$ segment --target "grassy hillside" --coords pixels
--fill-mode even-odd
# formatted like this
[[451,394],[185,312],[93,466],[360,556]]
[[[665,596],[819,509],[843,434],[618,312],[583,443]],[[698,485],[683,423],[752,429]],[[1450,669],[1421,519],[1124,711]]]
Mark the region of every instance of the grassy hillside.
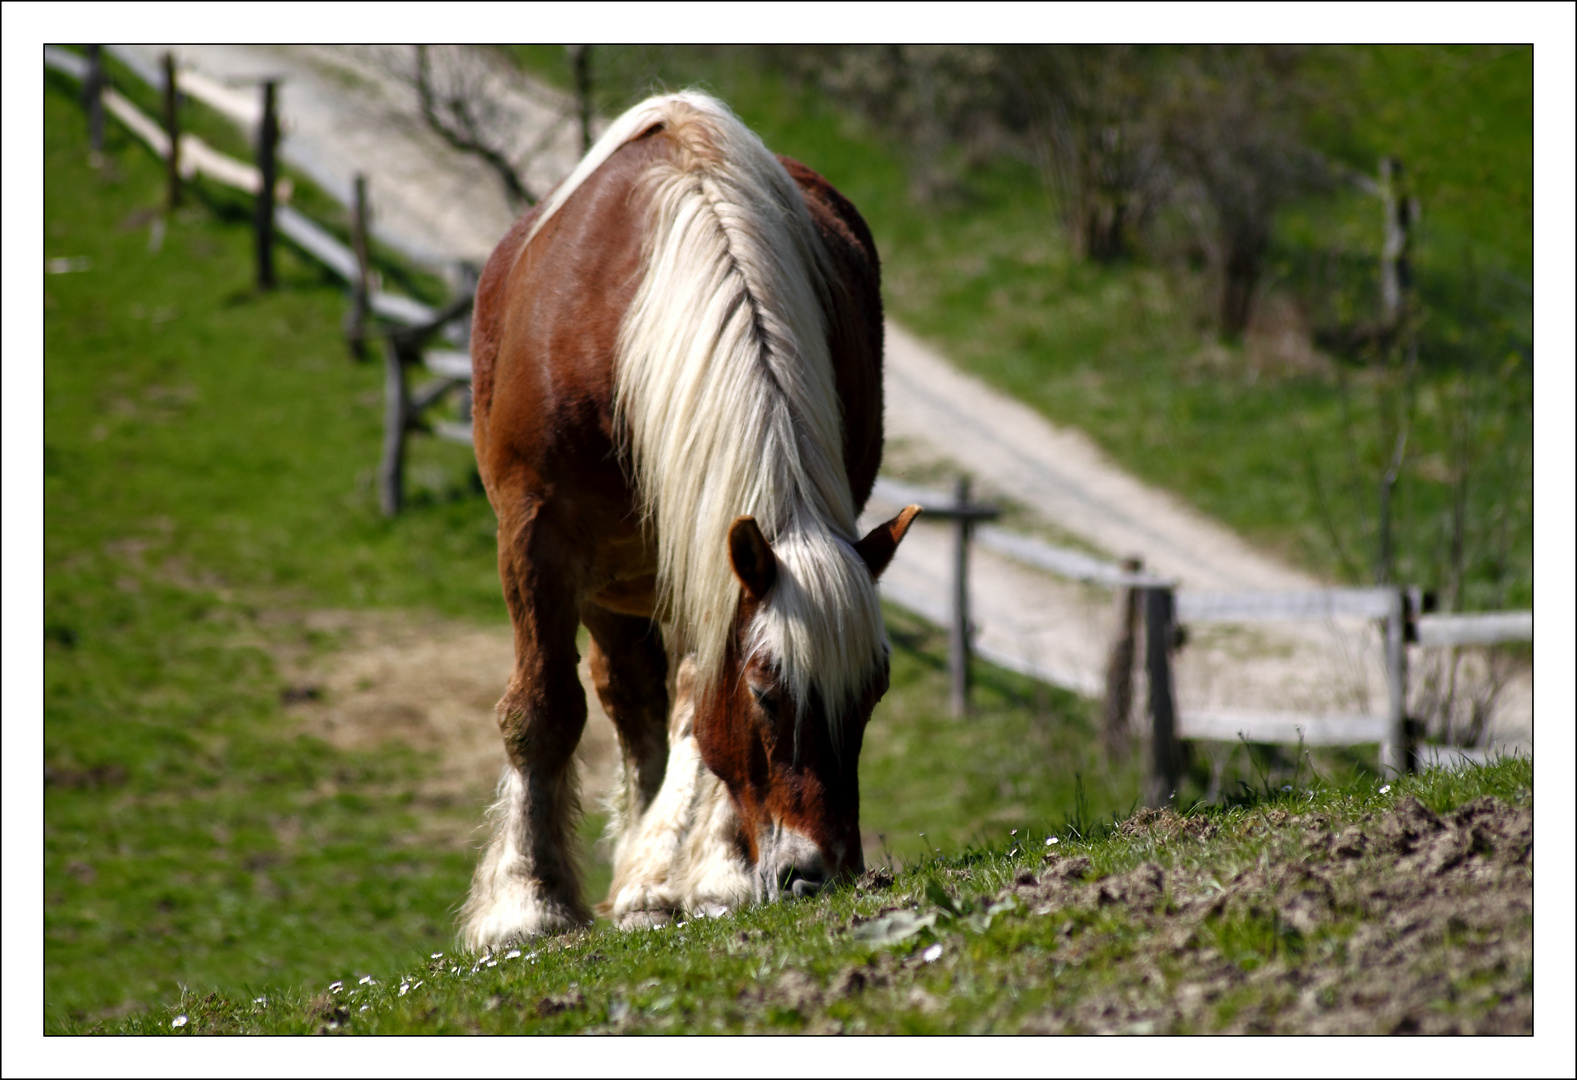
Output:
[[895,874],[876,868],[858,884],[818,897],[645,931],[592,930],[476,957],[444,951],[392,954],[367,967],[324,965],[307,985],[186,993],[167,1005],[97,1029],[138,1034],[548,1034],[769,1033],[859,1034],[1532,1033],[1532,769],[1525,759],[1458,775],[1264,794],[1249,805],[1185,815],[1151,812],[1094,833],[1022,829],[1018,837],[916,862]]
[[[809,162],[848,194],[871,224],[883,257],[888,309],[959,364],[1063,423],[1084,428],[1122,465],[1319,573],[1341,580],[1371,581],[1375,559],[1377,487],[1394,443],[1384,417],[1400,404],[1416,421],[1395,498],[1398,576],[1431,588],[1447,585],[1455,485],[1465,477],[1463,607],[1531,605],[1532,50],[1493,47],[1327,49],[1308,66],[1329,114],[1314,124],[1317,149],[1353,169],[1373,174],[1382,153],[1405,163],[1424,210],[1413,257],[1424,314],[1417,393],[1399,399],[1398,375],[1372,356],[1337,358],[1310,346],[1311,331],[1323,320],[1366,316],[1375,309],[1381,218],[1374,198],[1343,190],[1287,208],[1278,224],[1259,319],[1241,344],[1218,342],[1201,319],[1206,281],[1161,248],[1138,262],[1103,268],[1076,258],[1057,225],[1057,206],[1030,165],[1002,159],[965,173],[962,193],[941,205],[920,205],[912,199],[901,147],[817,91],[783,80],[761,54],[746,50],[608,46],[593,53],[601,108],[613,113],[655,88],[697,84],[724,97],[773,149]],[[564,50],[530,45],[512,53],[529,71],[567,85]]]

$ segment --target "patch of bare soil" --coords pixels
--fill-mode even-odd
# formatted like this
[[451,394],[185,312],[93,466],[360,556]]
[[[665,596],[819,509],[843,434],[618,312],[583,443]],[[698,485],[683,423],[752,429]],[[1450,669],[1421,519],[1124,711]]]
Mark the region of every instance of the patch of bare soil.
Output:
[[[322,611],[279,617],[299,633],[284,635],[290,643],[276,648],[276,661],[287,682],[281,699],[306,728],[340,749],[370,749],[389,741],[404,743],[431,759],[432,765],[420,785],[419,797],[444,805],[479,805],[489,798],[505,761],[493,708],[504,691],[513,663],[512,634],[507,624],[494,629],[403,613]],[[580,665],[588,702],[588,723],[576,756],[582,779],[583,806],[594,808],[613,783],[617,750],[616,735],[591,686],[585,658]]]
[[[1039,877],[1023,875],[1012,891],[1034,911],[1063,914],[1115,907],[1161,945],[1141,962],[1149,968],[1139,985],[1085,999],[1071,1009],[1033,1018],[1027,1027],[1036,1032],[1220,1031],[1239,1033],[1370,1034],[1529,1034],[1532,1030],[1532,811],[1485,796],[1441,818],[1410,797],[1385,814],[1339,829],[1317,816],[1286,818],[1287,833],[1256,864],[1223,881],[1204,871],[1165,871],[1153,862],[1098,881],[1087,881],[1088,859],[1055,860]],[[1105,947],[1102,934],[1073,932],[1057,958],[1064,971],[1090,961]],[[1211,826],[1163,812],[1129,826],[1167,839]],[[1255,935],[1274,941],[1271,958],[1258,966],[1242,963],[1242,942]]]

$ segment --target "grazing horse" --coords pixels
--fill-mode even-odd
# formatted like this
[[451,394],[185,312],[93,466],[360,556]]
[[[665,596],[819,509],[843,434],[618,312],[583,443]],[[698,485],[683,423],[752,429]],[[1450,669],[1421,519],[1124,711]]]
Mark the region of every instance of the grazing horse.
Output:
[[863,870],[856,767],[865,725],[888,680],[888,650],[875,583],[919,509],[913,506],[861,539],[855,520],[874,483],[882,448],[879,264],[869,230],[852,205],[809,168],[774,156],[720,101],[692,92],[650,98],[619,118],[550,197],[519,220],[493,253],[478,284],[473,327],[474,441],[481,477],[497,516],[499,572],[514,631],[515,669],[496,713],[508,759],[492,814],[494,828],[461,915],[463,943],[476,949],[589,922],[572,851],[578,800],[572,757],[587,718],[575,640],[579,623],[589,629],[592,681],[621,741],[623,775],[613,800],[614,884],[603,910],[621,926],[650,925],[682,912],[715,914],[745,903],[813,893],[828,881]]

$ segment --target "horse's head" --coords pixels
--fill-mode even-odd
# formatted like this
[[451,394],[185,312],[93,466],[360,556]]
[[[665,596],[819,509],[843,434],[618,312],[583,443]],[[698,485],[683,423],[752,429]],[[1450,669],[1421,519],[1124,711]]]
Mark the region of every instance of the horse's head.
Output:
[[[784,891],[807,897],[835,878],[863,871],[857,767],[865,727],[874,707],[889,687],[885,638],[845,683],[849,691],[841,702],[827,703],[814,681],[785,677],[782,657],[773,655],[756,629],[763,607],[782,599],[774,592],[786,570],[752,517],[740,517],[729,532],[730,563],[742,589],[721,679],[698,695],[695,730],[704,761],[729,789],[747,850],[755,866],[758,899],[774,900]],[[912,505],[852,546],[872,584],[883,571],[920,508]]]

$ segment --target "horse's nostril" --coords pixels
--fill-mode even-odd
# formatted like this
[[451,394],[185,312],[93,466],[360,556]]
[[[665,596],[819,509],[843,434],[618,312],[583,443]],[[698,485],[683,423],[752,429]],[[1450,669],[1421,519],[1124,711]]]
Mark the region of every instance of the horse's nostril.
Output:
[[803,898],[815,895],[825,886],[825,878],[818,871],[820,867],[790,867],[783,886],[796,897]]

